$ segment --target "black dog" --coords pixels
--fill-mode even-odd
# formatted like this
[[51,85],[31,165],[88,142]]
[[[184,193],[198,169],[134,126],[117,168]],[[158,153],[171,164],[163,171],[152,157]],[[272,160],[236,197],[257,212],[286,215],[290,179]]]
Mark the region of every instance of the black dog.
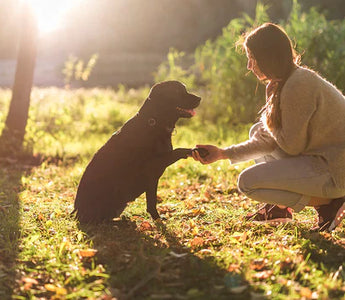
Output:
[[77,218],[84,223],[97,222],[112,219],[119,216],[125,208],[128,202],[133,201],[144,192],[146,192],[147,210],[154,219],[160,218],[156,208],[158,181],[166,168],[180,159],[190,157],[192,149],[179,148],[173,150],[171,136],[178,118],[191,118],[195,113],[194,109],[199,105],[201,98],[197,96],[187,92],[185,85],[177,81],[166,81],[154,85],[143,105],[135,116],[125,123],[121,129],[114,133],[104,146],[96,153],[87,167],[80,181],[74,205]]

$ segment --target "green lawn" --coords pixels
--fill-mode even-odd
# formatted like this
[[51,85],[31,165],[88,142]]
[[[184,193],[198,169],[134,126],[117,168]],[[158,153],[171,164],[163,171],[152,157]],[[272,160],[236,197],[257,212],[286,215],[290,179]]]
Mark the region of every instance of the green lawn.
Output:
[[[244,221],[243,216],[259,205],[238,193],[236,183],[238,174],[251,163],[231,165],[225,160],[205,167],[191,159],[180,161],[167,169],[160,180],[158,209],[163,220],[155,223],[145,211],[145,200],[143,196],[129,205],[120,218],[111,225],[81,227],[70,216],[78,182],[90,157],[122,123],[135,113],[147,93],[147,89],[125,91],[93,90],[66,91],[54,89],[34,89],[26,146],[36,155],[40,154],[42,163],[37,164],[12,158],[0,159],[0,299],[212,299],[345,299],[345,259],[345,224],[332,233],[310,233],[309,229],[316,224],[316,214],[312,208],[295,215],[294,223],[281,226],[259,225]],[[173,141],[175,146],[192,147],[196,144],[209,142],[225,146],[245,139],[249,127],[219,128],[197,118],[179,123]],[[3,112],[8,108],[9,91],[0,91],[0,105]],[[1,125],[5,116],[4,112],[0,117]]]

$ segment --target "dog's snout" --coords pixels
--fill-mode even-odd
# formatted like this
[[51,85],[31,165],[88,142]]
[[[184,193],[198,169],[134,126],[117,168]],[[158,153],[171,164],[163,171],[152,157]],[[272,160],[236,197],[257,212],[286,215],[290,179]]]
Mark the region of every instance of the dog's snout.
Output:
[[201,101],[201,97],[196,95],[193,95],[194,100],[194,104],[195,102],[198,106]]
[[198,102],[202,101],[201,100],[201,97],[197,95],[189,93],[189,96],[194,100]]

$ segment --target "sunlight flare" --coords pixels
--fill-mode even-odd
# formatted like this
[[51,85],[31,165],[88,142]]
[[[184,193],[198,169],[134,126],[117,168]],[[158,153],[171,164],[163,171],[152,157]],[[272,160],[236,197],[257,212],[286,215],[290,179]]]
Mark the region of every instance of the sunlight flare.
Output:
[[72,8],[81,3],[82,0],[58,0],[60,1],[52,0],[27,0],[32,7],[34,11],[35,15],[37,19],[38,27],[40,33],[45,34],[53,31],[61,27],[64,21],[64,16],[65,18],[67,12]]

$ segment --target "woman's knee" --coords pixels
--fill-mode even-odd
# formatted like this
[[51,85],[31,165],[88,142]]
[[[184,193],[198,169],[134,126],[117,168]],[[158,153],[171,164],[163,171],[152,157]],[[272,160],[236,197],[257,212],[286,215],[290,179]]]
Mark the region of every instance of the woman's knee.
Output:
[[239,191],[245,194],[247,194],[251,192],[254,189],[255,179],[252,173],[253,173],[250,167],[241,172],[238,178],[238,187]]

